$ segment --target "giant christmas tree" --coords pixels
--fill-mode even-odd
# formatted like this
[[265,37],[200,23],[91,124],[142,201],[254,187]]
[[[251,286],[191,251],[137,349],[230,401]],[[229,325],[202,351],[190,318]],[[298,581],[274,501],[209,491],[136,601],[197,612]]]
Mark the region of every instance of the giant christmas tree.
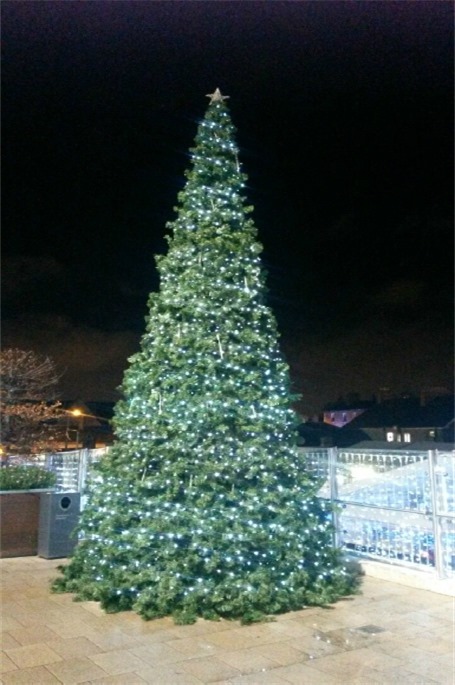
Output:
[[122,385],[123,400],[117,403],[114,422],[116,442],[91,479],[89,502],[81,517],[80,540],[73,557],[53,586],[55,590],[73,592],[81,599],[98,600],[107,611],[133,609],[146,618],[173,615],[177,622],[193,622],[197,616],[239,618],[245,622],[308,605],[326,603],[352,591],[354,585],[332,545],[329,507],[316,498],[317,483],[307,474],[296,449],[288,367],[280,353],[275,318],[265,302],[265,282],[260,260],[261,247],[243,195],[246,177],[240,169],[233,128],[225,98],[217,88],[199,126],[184,189],[178,196],[177,218],[170,224],[169,251],[157,260],[161,289],[149,297],[149,313],[140,351],[132,357]]

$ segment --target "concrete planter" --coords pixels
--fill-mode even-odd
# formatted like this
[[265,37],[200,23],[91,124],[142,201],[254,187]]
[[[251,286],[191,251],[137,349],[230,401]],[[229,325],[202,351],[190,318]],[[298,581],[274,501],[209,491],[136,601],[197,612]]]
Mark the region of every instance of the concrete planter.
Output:
[[40,507],[40,492],[50,492],[48,488],[42,490],[14,491],[0,491],[0,558],[10,557],[33,556],[37,554],[38,546],[39,517]]

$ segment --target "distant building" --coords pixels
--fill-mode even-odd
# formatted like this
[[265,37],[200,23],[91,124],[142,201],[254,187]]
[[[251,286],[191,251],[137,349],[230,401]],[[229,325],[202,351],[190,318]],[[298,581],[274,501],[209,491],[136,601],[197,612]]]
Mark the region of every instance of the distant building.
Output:
[[298,445],[301,447],[343,447],[350,446],[361,441],[364,441],[369,439],[365,432],[357,429],[351,430],[349,426],[343,429],[328,424],[323,422],[313,422],[309,421],[301,424],[298,428]]
[[441,443],[454,444],[454,427],[455,421],[454,396],[446,394],[431,399],[411,397],[386,400],[367,409],[350,422],[349,429],[362,430],[370,441],[377,441],[400,445],[401,444],[414,445],[418,443]]
[[328,404],[324,407],[323,414],[323,423],[340,428],[341,428],[348,424],[363,413],[374,404],[372,401],[368,401],[362,400],[355,395],[352,395],[346,399],[340,398],[337,402]]

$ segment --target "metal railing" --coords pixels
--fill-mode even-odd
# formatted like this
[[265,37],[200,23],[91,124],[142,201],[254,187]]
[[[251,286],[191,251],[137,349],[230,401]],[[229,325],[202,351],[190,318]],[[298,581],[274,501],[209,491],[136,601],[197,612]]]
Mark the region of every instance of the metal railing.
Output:
[[[455,451],[363,450],[328,448],[298,448],[307,469],[320,480],[319,497],[329,500],[333,503],[334,544],[357,555],[387,562],[435,572],[443,579],[455,572]],[[56,474],[58,491],[81,491],[83,507],[85,482],[93,464],[103,457],[109,448],[87,449],[43,455],[41,463]]]
[[32,458],[17,456],[8,457],[8,465],[38,465],[43,467],[52,472],[56,475],[56,483],[55,487],[57,491],[76,492],[83,492],[88,475],[93,464],[100,459],[106,453],[109,448],[88,449],[83,449],[46,454],[39,455]]
[[84,449],[47,455],[45,467],[57,474],[57,490],[76,491],[83,493],[88,475],[93,464],[97,462],[107,452],[108,448],[99,448],[95,449]]
[[411,567],[436,571],[441,579],[450,575],[455,571],[455,501],[454,492],[455,470],[455,451],[385,451],[375,450],[323,449],[299,448],[309,470],[322,480],[318,495],[333,502],[335,509],[333,516],[335,544],[358,555]]

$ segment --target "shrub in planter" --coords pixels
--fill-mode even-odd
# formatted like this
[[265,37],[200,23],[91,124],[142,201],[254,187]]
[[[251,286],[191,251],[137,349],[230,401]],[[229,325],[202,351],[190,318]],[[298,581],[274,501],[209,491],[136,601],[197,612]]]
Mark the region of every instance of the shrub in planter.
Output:
[[39,490],[51,488],[55,485],[56,475],[38,466],[2,466],[0,470],[0,496],[0,557],[32,556],[37,554],[39,520],[40,498]]
[[19,465],[17,466],[5,466],[0,469],[0,491],[43,489],[53,487],[56,482],[56,478],[55,474],[39,466],[27,466]]

